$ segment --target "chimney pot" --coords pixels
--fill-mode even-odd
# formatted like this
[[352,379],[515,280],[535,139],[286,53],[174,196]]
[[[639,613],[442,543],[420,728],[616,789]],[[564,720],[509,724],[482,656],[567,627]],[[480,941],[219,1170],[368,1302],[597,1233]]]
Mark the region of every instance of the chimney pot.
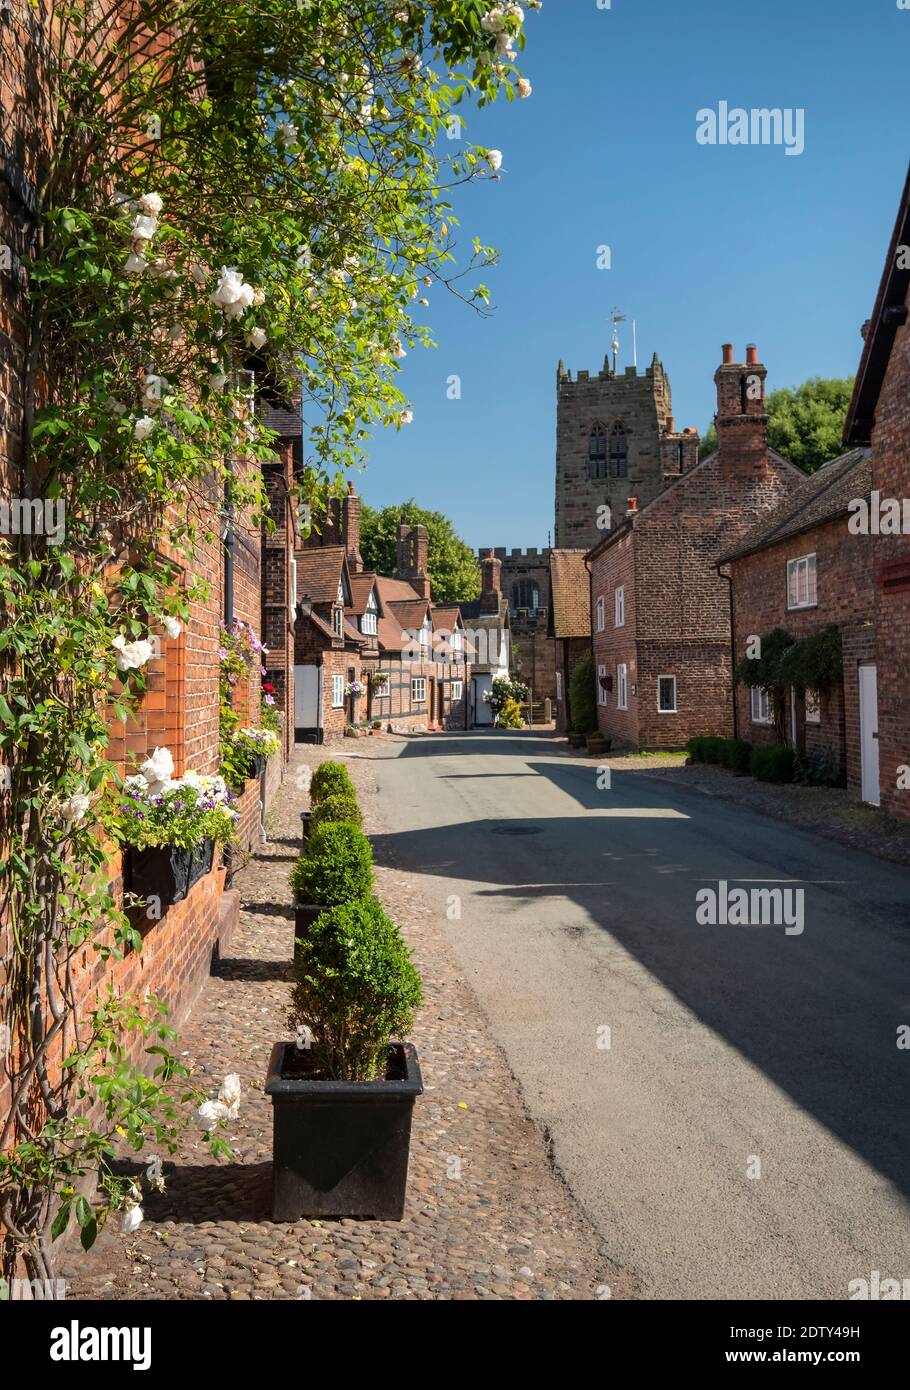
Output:
[[733,365],[734,361],[734,349],[732,344],[724,344],[722,348],[722,359],[724,365]]
[[751,343],[747,345],[746,354],[746,363],[749,365],[756,365],[758,361],[757,348],[755,344]]

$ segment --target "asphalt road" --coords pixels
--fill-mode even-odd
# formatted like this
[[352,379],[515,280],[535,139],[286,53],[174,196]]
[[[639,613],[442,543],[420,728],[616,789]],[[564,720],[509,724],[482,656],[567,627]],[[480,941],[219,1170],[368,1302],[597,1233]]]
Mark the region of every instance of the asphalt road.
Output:
[[[548,738],[486,732],[408,740],[398,755],[375,762],[389,832],[374,843],[378,863],[392,856],[422,878],[536,1118],[550,1132],[554,1160],[599,1229],[613,1258],[639,1277],[644,1298],[847,1298],[850,1280],[910,1277],[910,1051],[897,1048],[898,1027],[910,1024],[910,872],[736,807],[642,773],[614,772],[610,789],[597,788],[594,760],[568,759]],[[699,923],[696,893],[727,887],[802,889],[805,929]]]

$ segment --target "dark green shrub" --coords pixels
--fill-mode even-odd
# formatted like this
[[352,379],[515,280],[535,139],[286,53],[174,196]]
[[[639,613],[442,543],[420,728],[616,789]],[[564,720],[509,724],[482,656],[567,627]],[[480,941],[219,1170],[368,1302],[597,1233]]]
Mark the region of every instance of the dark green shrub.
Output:
[[350,823],[330,823],[320,826],[310,834],[307,851],[298,861],[290,875],[290,885],[298,901],[333,907],[371,894],[373,885],[371,845],[360,829]]
[[753,747],[749,766],[751,774],[757,780],[780,783],[792,782],[794,776],[795,762],[794,750],[788,746],[777,745],[768,747]]
[[347,769],[343,764],[332,761],[324,761],[313,773],[310,788],[310,798],[313,806],[330,795],[345,794],[355,795],[355,790]]
[[689,763],[698,763],[704,761],[703,754],[704,736],[696,736],[689,739],[686,746]]
[[702,760],[707,763],[716,765],[721,763],[722,750],[725,740],[717,736],[705,736],[702,741]]
[[805,785],[818,786],[846,787],[846,774],[839,757],[833,748],[825,747],[796,757],[794,780]]
[[326,796],[314,805],[310,822],[311,832],[323,824],[339,822],[351,823],[362,829],[362,815],[352,789],[349,793],[339,793]]
[[579,660],[572,671],[569,683],[569,714],[571,731],[585,735],[595,732],[598,727],[595,686],[595,670],[593,657],[589,654]]
[[737,739],[725,740],[724,757],[724,766],[727,767],[737,775],[744,776],[749,774],[751,765],[752,745],[745,740]]
[[320,914],[305,936],[298,944],[294,970],[296,979],[288,1021],[294,1030],[309,1028],[316,1074],[339,1081],[368,1081],[382,1075],[389,1039],[407,1034],[413,1026],[413,1010],[422,1003],[422,983],[396,925],[386,915],[376,899],[365,898]]

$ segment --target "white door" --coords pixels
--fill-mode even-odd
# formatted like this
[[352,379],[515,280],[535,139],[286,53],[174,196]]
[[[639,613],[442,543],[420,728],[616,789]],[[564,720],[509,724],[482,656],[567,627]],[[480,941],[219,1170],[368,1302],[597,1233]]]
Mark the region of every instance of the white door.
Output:
[[861,665],[859,670],[860,741],[861,757],[861,795],[864,802],[878,806],[880,802],[877,685],[877,669],[875,665]]
[[319,698],[321,667],[313,665],[302,665],[294,667],[295,677],[295,728],[300,729],[316,730],[321,727]]

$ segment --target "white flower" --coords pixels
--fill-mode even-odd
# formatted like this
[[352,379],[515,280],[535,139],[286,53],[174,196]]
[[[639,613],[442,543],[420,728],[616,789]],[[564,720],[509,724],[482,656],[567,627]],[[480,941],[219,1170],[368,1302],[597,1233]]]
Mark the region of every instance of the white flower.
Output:
[[138,201],[139,210],[143,213],[155,218],[161,213],[163,206],[163,201],[159,194],[153,192],[142,195]]
[[174,761],[169,749],[165,747],[156,747],[152,754],[140,767],[140,772],[150,786],[168,782],[172,776],[174,769]]
[[157,222],[155,217],[138,214],[134,220],[130,232],[131,242],[147,242],[151,240],[157,231]]
[[118,652],[116,663],[117,669],[123,672],[133,669],[138,669],[145,665],[151,658],[153,654],[152,643],[145,639],[131,642],[127,642],[123,637],[114,638],[112,645]]
[[413,420],[413,411],[409,409],[400,412],[399,420],[402,425],[409,425]]
[[516,55],[516,51],[511,47],[512,41],[512,36],[504,32],[497,35],[496,40],[495,50],[497,57],[501,58],[506,57],[510,59],[514,59]]
[[268,340],[268,336],[263,329],[256,327],[251,330],[246,339],[248,345],[255,350],[261,349]]
[[131,275],[144,273],[148,267],[148,263],[143,256],[132,254],[126,260],[124,268],[127,274]]
[[222,1102],[209,1100],[203,1103],[196,1112],[196,1119],[201,1129],[206,1132],[212,1132],[221,1121],[225,1120],[229,1117],[227,1108]]
[[73,823],[83,818],[90,805],[90,797],[83,793],[74,793],[61,804],[61,814],[66,823]]
[[146,415],[137,419],[134,423],[134,437],[139,441],[145,441],[156,427],[156,421],[150,416]]
[[219,1093],[218,1100],[226,1106],[230,1118],[234,1118],[238,1115],[242,1093],[241,1080],[239,1074],[233,1073],[226,1076],[223,1081]]
[[254,296],[253,287],[243,281],[242,274],[235,268],[229,268],[222,266],[218,286],[210,297],[210,302],[216,307],[221,309],[228,317],[237,318],[252,304]]
[[504,28],[506,24],[506,19],[504,11],[501,6],[496,6],[490,10],[487,14],[481,21],[481,27],[486,33],[496,34],[500,33]]
[[163,621],[164,630],[167,636],[172,639],[176,639],[180,634],[182,630],[182,626],[179,620],[172,616],[166,616]]
[[525,78],[522,78],[517,81],[516,88],[517,94],[520,99],[525,99],[531,96],[533,88],[529,80]]
[[121,1214],[121,1233],[128,1235],[134,1233],[142,1223],[144,1219],[144,1215],[141,1206],[137,1205],[130,1205],[123,1210]]
[[486,158],[490,167],[494,172],[499,170],[503,161],[503,156],[500,150],[492,149],[487,152]]
[[141,393],[142,402],[146,409],[153,413],[159,408],[163,396],[169,388],[169,383],[161,376],[147,372],[144,378]]
[[287,145],[292,145],[296,143],[297,139],[297,129],[291,121],[286,120],[279,123],[276,127],[276,135],[281,142]]

